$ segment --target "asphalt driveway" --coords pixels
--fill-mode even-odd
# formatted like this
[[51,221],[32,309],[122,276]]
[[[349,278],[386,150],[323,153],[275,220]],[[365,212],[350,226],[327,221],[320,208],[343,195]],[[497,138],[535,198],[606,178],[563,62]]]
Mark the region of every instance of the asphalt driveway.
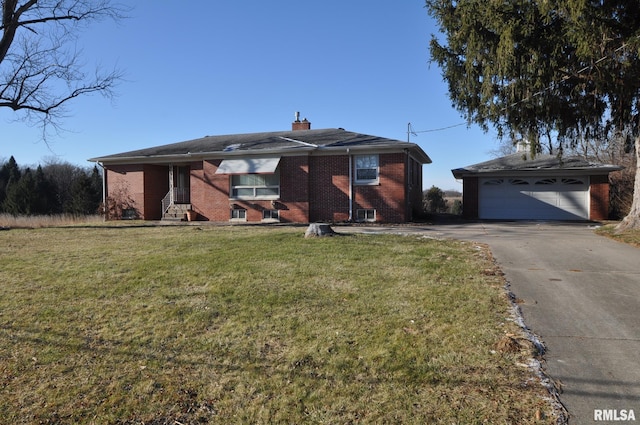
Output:
[[511,286],[512,293],[522,301],[521,308],[526,325],[540,338],[546,347],[544,370],[561,388],[560,400],[569,412],[569,424],[616,423],[633,415],[640,421],[640,249],[616,242],[595,234],[593,225],[586,224],[534,223],[470,223],[464,224],[360,229],[369,232],[386,231],[408,233],[421,233],[435,237],[471,240],[488,244]]

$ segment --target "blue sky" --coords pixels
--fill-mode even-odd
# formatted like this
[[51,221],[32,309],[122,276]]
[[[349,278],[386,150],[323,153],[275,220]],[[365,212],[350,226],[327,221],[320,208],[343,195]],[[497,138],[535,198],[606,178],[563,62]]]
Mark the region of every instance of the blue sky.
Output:
[[[52,158],[84,166],[89,158],[212,135],[289,130],[296,111],[311,122],[314,129],[340,127],[353,131],[407,141],[407,123],[418,133],[409,139],[420,145],[434,162],[424,167],[424,188],[462,189],[449,170],[490,159],[498,144],[495,133],[484,134],[477,126],[467,127],[459,113],[452,108],[439,68],[429,64],[428,42],[437,29],[420,0],[374,2],[363,0],[277,0],[269,2],[254,0],[196,0],[189,2],[148,0],[137,0],[127,19],[117,22],[101,22],[82,35],[79,42],[88,68],[99,65],[105,68],[116,66],[125,72],[125,80],[117,87],[118,95],[113,101],[97,95],[77,99],[68,105],[69,115],[63,122],[64,132],[50,135],[47,145],[41,141],[41,131],[16,120],[13,111],[0,110],[0,160],[13,155],[21,166],[33,165]],[[446,130],[430,131],[453,126]]]

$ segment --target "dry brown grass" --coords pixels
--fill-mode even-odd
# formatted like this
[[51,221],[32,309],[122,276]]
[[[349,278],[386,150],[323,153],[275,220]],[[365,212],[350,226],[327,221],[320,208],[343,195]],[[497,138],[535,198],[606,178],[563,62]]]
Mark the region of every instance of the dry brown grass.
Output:
[[101,223],[105,220],[100,216],[96,215],[88,216],[77,216],[65,214],[53,215],[23,216],[14,216],[10,214],[0,214],[0,228],[28,228],[32,229],[37,228],[54,227],[80,225],[92,225]]

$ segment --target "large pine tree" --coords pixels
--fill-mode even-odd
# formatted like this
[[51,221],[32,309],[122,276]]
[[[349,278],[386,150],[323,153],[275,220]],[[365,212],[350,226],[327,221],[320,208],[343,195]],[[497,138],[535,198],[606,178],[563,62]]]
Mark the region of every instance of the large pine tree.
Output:
[[[542,137],[551,142],[562,152],[563,147],[579,140],[604,141],[613,137],[629,137],[635,140],[636,163],[640,165],[640,10],[637,3],[624,0],[448,0],[425,0],[428,10],[438,23],[442,34],[433,36],[430,47],[432,60],[440,66],[453,104],[470,122],[478,123],[485,128],[494,126],[500,135],[516,139],[525,138],[531,142],[535,152]],[[618,228],[640,228],[640,172],[636,172],[634,196],[631,211]]]

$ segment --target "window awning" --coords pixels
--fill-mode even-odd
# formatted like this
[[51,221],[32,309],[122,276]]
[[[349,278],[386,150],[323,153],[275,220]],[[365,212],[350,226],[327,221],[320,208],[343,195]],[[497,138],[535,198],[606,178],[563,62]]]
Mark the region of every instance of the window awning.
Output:
[[274,174],[278,165],[281,157],[270,157],[268,158],[256,158],[234,159],[226,159],[222,161],[215,174]]

